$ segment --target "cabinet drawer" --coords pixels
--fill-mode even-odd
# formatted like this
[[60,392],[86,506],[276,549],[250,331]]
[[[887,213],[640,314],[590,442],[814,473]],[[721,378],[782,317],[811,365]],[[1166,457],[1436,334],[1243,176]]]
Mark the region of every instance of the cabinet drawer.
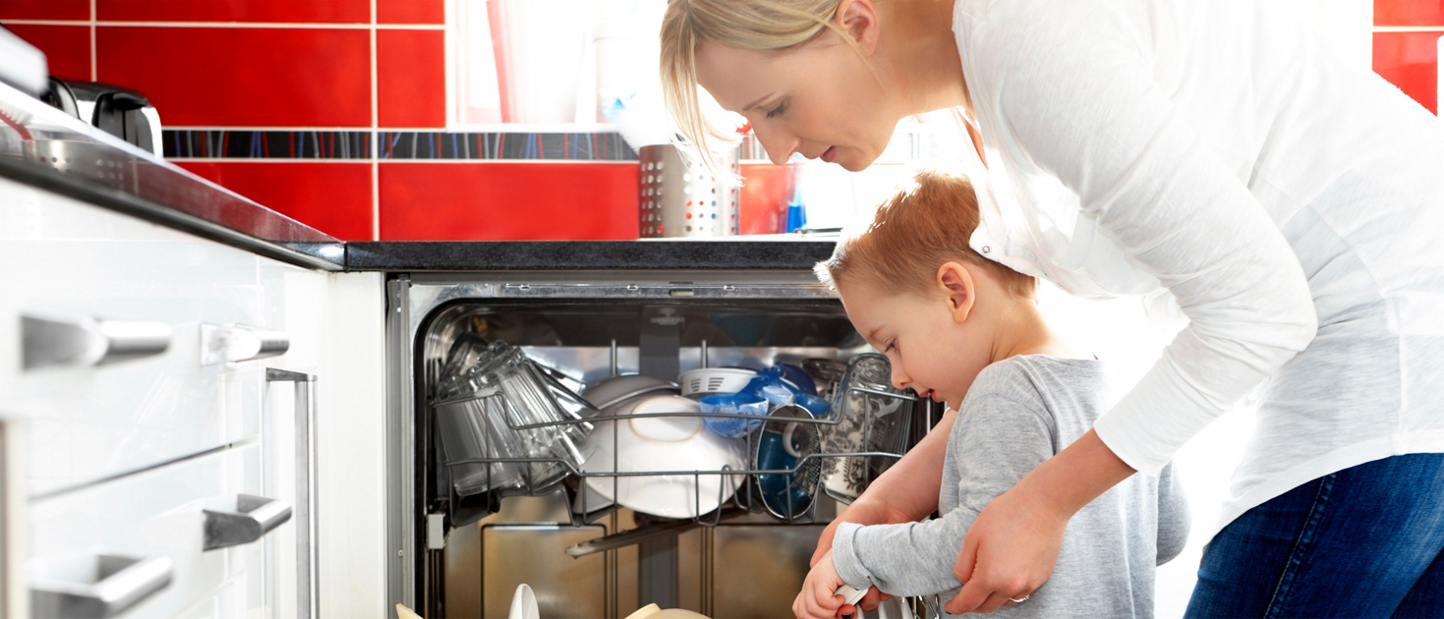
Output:
[[[204,335],[214,325],[243,325],[265,329],[269,315],[260,259],[253,254],[0,179],[0,256],[0,263],[25,266],[0,274],[5,293],[0,304],[0,374],[0,408],[27,420],[29,438],[28,487],[32,497],[152,466],[228,444],[257,434],[265,371],[257,361],[202,363]],[[36,325],[98,324],[141,323],[169,330],[168,345],[160,352],[113,363],[25,365],[39,347],[26,341]]]
[[35,595],[35,589],[58,590],[79,572],[72,566],[90,563],[99,555],[170,561],[170,582],[123,612],[126,618],[171,617],[210,603],[204,600],[234,598],[233,604],[239,604],[239,591],[224,592],[246,578],[246,551],[263,545],[265,540],[207,551],[207,510],[222,511],[235,510],[235,495],[256,493],[261,487],[261,452],[259,445],[248,445],[181,461],[90,487],[31,502],[28,517],[28,557],[26,575],[35,612],[40,613],[46,606]]
[[95,368],[58,370],[23,374],[5,407],[9,413],[26,418],[28,433],[26,474],[30,496],[42,496],[66,488],[149,467],[239,441],[257,434],[264,390],[264,369],[258,364],[201,366],[198,362],[198,325],[176,326],[170,348],[160,357]]

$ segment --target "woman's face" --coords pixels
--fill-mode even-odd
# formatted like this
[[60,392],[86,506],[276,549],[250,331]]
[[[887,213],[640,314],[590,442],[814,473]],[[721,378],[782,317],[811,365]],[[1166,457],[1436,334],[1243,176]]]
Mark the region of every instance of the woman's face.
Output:
[[765,51],[737,48],[705,41],[696,52],[698,81],[724,108],[744,115],[773,162],[785,163],[793,153],[838,164],[850,171],[863,170],[879,157],[888,144],[898,121],[904,116],[898,101],[870,70],[865,60],[850,46],[827,34],[818,41],[783,51]]

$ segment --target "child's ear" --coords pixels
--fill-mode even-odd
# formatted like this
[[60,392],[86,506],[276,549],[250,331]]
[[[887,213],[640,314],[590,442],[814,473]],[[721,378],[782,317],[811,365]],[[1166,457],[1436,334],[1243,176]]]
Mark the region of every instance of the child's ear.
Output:
[[975,283],[970,272],[962,264],[955,262],[948,262],[939,267],[937,274],[937,284],[943,294],[949,310],[953,315],[955,321],[960,323],[966,321],[975,300]]

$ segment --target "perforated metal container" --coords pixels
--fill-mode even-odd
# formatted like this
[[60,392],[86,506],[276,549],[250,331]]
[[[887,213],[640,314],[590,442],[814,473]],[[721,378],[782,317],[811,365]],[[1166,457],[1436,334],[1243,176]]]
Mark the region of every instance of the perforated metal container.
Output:
[[[640,205],[639,238],[681,237],[688,238],[734,236],[739,232],[738,188],[721,184],[700,162],[689,165],[684,162],[676,147],[669,145],[643,146],[639,151],[640,171]],[[721,163],[735,174],[739,168],[734,152]]]

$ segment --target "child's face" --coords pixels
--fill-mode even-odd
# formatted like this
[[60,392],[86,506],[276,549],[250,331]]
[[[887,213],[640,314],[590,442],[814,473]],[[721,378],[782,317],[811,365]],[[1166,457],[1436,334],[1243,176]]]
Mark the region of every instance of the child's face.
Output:
[[[840,283],[837,288],[848,315],[854,326],[871,345],[888,357],[892,367],[892,381],[896,388],[912,388],[921,396],[944,402],[956,410],[976,376],[991,360],[992,339],[982,317],[966,308],[959,312],[956,293],[941,285],[932,293],[889,293],[866,281]],[[970,297],[977,290],[969,284],[966,294]]]

